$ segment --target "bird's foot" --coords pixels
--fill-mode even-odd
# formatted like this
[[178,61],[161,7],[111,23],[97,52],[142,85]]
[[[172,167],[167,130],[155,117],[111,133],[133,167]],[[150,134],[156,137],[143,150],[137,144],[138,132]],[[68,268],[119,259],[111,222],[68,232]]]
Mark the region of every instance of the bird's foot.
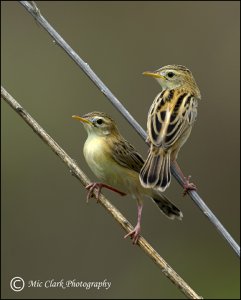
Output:
[[137,244],[137,242],[140,236],[141,227],[140,224],[137,224],[133,230],[128,233],[128,234],[123,237],[126,238],[129,236],[130,236],[133,241],[133,244]]
[[33,1],[31,1],[32,6],[32,10],[35,14],[39,16],[40,15],[40,11],[35,2]]
[[150,148],[151,142],[149,137],[148,135],[145,141],[148,145]]
[[197,190],[197,188],[195,184],[190,182],[191,175],[190,177],[190,175],[186,178],[185,176],[184,180],[185,178],[184,187],[183,196],[184,196],[189,192],[187,191],[193,190]]
[[104,187],[117,193],[121,195],[121,196],[125,196],[126,194],[121,191],[120,191],[109,185],[103,183],[93,182],[86,186],[86,189],[90,191],[88,192],[87,197],[87,203],[92,196],[93,198],[94,193],[94,189],[96,189],[97,193],[96,200],[97,198],[97,202],[99,201],[99,197],[102,189]]

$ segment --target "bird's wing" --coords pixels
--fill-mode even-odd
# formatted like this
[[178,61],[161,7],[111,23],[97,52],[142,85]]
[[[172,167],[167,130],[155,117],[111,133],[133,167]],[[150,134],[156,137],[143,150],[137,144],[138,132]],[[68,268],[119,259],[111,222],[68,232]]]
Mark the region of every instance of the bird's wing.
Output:
[[142,157],[141,156],[129,142],[124,139],[120,139],[122,140],[118,140],[118,142],[114,144],[113,150],[111,154],[113,159],[119,164],[127,168],[135,171],[139,173],[144,163],[144,161]]
[[151,143],[158,147],[162,147],[167,149],[173,145],[192,124],[195,121],[197,113],[197,99],[193,96],[188,93],[179,93],[179,95],[175,95],[175,90],[166,90],[157,95],[150,109],[149,113],[148,122],[147,124],[149,136]]

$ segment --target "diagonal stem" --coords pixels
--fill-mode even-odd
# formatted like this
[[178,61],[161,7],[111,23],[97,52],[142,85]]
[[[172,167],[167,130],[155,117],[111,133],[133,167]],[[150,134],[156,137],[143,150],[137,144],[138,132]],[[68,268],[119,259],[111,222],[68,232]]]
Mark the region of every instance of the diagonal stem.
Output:
[[[84,173],[78,166],[74,160],[60,147],[57,143],[29,114],[2,86],[1,89],[1,95],[2,99],[6,101],[22,118],[45,143],[50,147],[53,152],[59,156],[61,160],[65,163],[72,173],[81,183],[85,187],[91,183],[90,181]],[[202,297],[196,294],[196,293],[167,263],[152,247],[143,237],[140,237],[137,243],[140,247],[160,268],[164,275],[172,281],[180,290],[187,298],[194,299],[202,299]],[[127,233],[134,229],[133,228],[127,219],[100,193],[99,201],[102,205],[113,217],[124,229]],[[97,199],[98,195],[95,191],[95,198]]]

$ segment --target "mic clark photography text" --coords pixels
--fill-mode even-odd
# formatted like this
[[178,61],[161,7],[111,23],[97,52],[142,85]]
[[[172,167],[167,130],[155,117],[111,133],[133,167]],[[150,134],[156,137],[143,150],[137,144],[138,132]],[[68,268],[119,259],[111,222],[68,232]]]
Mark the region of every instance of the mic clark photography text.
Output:
[[75,279],[70,280],[66,280],[62,279],[58,281],[54,279],[50,279],[50,280],[43,281],[37,280],[32,280],[28,281],[28,287],[31,288],[60,288],[64,289],[69,288],[83,288],[87,290],[95,288],[96,289],[104,289],[108,290],[111,286],[111,282],[106,279],[102,281],[79,281]]

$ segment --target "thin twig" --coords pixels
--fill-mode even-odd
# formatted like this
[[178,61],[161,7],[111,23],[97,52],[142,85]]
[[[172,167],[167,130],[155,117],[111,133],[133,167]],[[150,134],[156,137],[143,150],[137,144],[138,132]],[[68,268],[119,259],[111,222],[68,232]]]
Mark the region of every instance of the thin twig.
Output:
[[[57,143],[54,139],[50,137],[47,133],[28,113],[2,86],[1,88],[1,96],[22,118],[34,131],[61,159],[68,167],[70,170],[81,183],[85,188],[90,182],[90,181],[83,171],[79,168],[75,162]],[[152,247],[143,237],[139,237],[138,244],[143,251],[160,267],[165,276],[171,280],[181,291],[187,298],[194,299],[202,299],[202,297],[197,295],[196,293],[167,263]],[[134,228],[130,223],[109,201],[101,194],[99,200],[102,205],[113,217],[124,229],[127,233]],[[95,192],[95,197],[97,196]]]
[[[36,20],[51,36],[58,45],[62,47],[65,51],[93,82],[101,91],[111,102],[115,107],[126,119],[143,139],[146,140],[146,133],[140,125],[132,116],[127,110],[108,88],[99,78],[86,62],[83,61],[78,55],[65,41],[51,25],[47,21],[40,13],[40,12],[35,3],[32,7],[28,1],[19,1]],[[219,233],[220,233],[235,252],[240,257],[240,247],[221,223],[213,213],[208,207],[196,191],[190,190],[192,191],[188,191],[189,195],[202,212],[216,228]],[[174,165],[171,166],[172,173],[175,178],[183,188],[184,186],[183,180],[178,173]]]

